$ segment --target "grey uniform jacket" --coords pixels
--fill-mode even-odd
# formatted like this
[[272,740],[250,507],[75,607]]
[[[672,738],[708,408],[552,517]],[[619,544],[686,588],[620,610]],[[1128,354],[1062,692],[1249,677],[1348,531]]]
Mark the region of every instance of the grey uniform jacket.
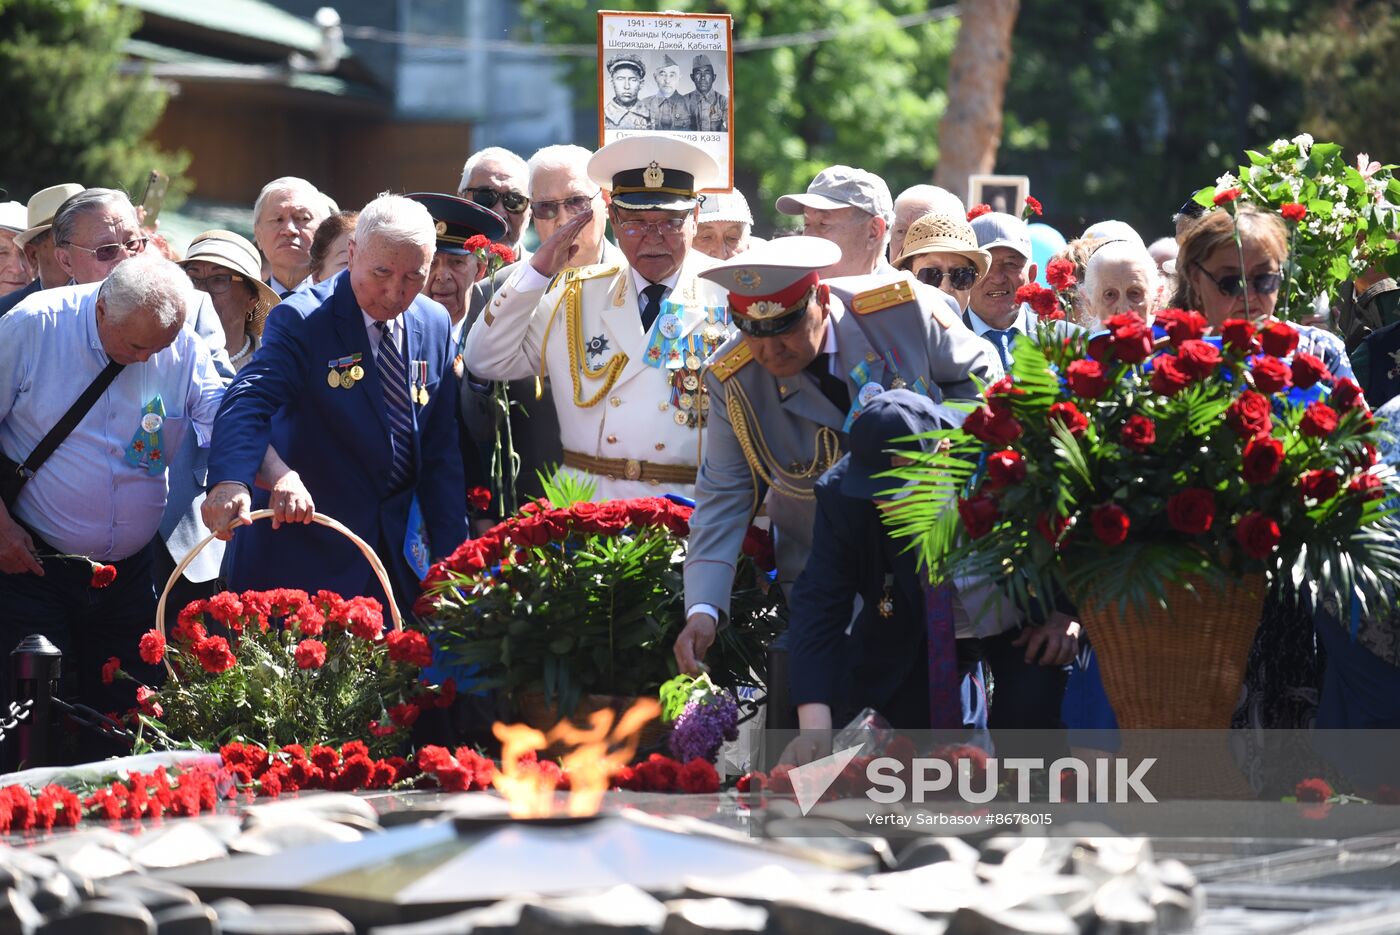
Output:
[[[847,413],[838,411],[807,373],[778,379],[752,359],[742,338],[735,337],[720,348],[710,360],[706,376],[712,400],[685,566],[685,607],[707,602],[727,617],[736,559],[751,517],[766,493],[768,514],[774,527],[779,582],[787,591],[799,575],[809,553],[815,513],[812,490],[818,477],[845,450]],[[951,298],[898,272],[829,280],[832,296],[830,322],[836,333],[836,371],[845,377],[855,406],[860,387],[852,371],[865,364],[871,379],[887,389],[897,383],[913,388],[921,378],[934,398],[971,398],[978,392],[973,377],[989,383],[1003,374],[995,349],[964,325]]]

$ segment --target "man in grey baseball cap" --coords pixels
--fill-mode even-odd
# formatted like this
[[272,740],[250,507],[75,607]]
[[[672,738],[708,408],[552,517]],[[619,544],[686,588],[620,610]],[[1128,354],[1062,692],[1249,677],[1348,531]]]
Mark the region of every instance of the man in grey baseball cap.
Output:
[[835,265],[820,272],[824,279],[855,275],[865,275],[878,271],[894,272],[885,259],[885,249],[893,216],[891,192],[882,178],[865,170],[843,165],[835,165],[822,170],[809,185],[805,193],[784,195],[777,200],[776,207],[782,213],[804,218],[804,234],[829,240],[841,247],[842,259]]

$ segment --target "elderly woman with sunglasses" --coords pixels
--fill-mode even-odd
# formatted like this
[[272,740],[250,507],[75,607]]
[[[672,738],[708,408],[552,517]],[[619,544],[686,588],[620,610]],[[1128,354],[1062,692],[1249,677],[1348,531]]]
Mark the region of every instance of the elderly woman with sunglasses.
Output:
[[960,213],[934,212],[923,216],[910,225],[903,244],[902,253],[894,260],[896,268],[909,271],[920,281],[941,290],[954,298],[962,312],[966,313],[974,284],[987,272],[991,262],[991,255],[979,246],[972,227]]
[[[1215,330],[1226,320],[1247,318],[1258,323],[1272,318],[1283,281],[1282,269],[1288,255],[1288,233],[1280,216],[1242,204],[1233,218],[1226,209],[1209,212],[1185,230],[1176,263],[1177,290],[1171,305],[1200,311]],[[1323,329],[1295,323],[1300,338],[1297,351],[1311,354],[1324,361],[1333,377],[1354,377],[1342,339]],[[1238,225],[1239,243],[1235,242],[1235,230]]]

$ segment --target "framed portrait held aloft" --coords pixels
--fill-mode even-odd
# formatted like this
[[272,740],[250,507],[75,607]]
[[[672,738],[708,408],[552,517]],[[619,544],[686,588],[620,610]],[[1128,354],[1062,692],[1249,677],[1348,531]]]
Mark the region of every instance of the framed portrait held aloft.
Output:
[[1006,175],[974,174],[969,177],[967,205],[969,209],[979,204],[987,204],[996,212],[1006,213],[1019,217],[1029,192],[1029,177],[1022,175]]
[[668,134],[704,148],[719,163],[725,190],[733,186],[733,94],[732,21],[730,15],[599,11],[598,16],[599,146],[643,132]]

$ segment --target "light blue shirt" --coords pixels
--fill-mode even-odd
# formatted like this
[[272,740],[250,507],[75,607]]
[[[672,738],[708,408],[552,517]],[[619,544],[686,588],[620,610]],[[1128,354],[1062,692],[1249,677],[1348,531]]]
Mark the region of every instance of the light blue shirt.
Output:
[[[206,447],[224,387],[207,349],[186,322],[171,345],[140,364],[128,364],[23,489],[11,512],[61,552],[109,562],[129,557],[148,544],[159,527],[167,496],[167,473],[151,474],[124,461],[126,449],[137,431],[145,404],[159,393],[166,412],[162,428],[164,446],[173,456],[192,427],[201,447]],[[95,308],[100,283],[44,290],[0,319],[0,450],[16,461],[23,461],[109,361],[98,335]]]

